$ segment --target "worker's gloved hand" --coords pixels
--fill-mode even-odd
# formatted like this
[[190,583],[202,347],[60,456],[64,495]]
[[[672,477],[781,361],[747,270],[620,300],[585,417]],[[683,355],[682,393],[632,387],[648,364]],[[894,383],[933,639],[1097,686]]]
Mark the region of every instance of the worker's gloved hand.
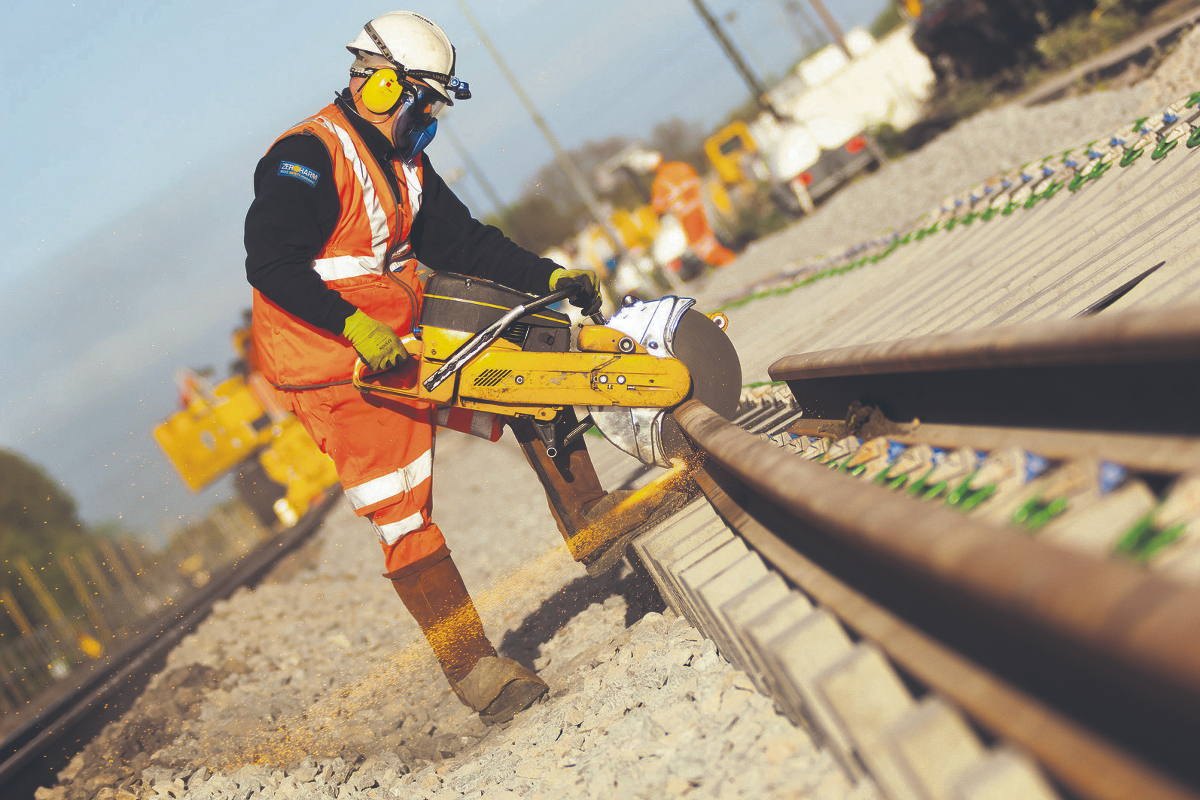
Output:
[[568,301],[573,305],[583,310],[584,316],[589,316],[598,312],[601,305],[601,298],[599,288],[599,282],[595,272],[589,269],[568,269],[560,267],[550,274],[549,287],[552,292],[562,290],[573,284],[578,284],[582,288]]
[[404,362],[409,356],[398,335],[391,327],[372,318],[360,310],[356,310],[345,322],[343,335],[350,340],[357,352],[372,371],[384,370]]

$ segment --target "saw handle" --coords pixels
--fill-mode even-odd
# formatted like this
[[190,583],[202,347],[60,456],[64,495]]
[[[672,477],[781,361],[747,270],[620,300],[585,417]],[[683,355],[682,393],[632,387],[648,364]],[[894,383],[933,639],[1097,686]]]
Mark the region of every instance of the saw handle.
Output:
[[[370,373],[368,365],[358,357],[352,369],[351,384],[361,392],[370,392],[380,394],[390,394],[408,397],[418,396],[417,382],[424,343],[413,334],[409,333],[401,337],[401,341],[409,355],[404,361],[385,370]],[[385,375],[399,376],[399,381],[393,380],[400,386],[389,386],[378,383],[367,383],[365,379],[371,375]],[[411,375],[403,375],[406,370],[411,371]]]
[[523,316],[540,310],[572,296],[582,289],[579,285],[573,285],[566,288],[535,299],[529,302],[512,308],[493,324],[476,333],[454,352],[439,369],[423,382],[425,389],[431,392],[452,375],[456,373],[498,339],[509,326]]
[[541,310],[562,300],[569,299],[579,292],[583,288],[576,284],[563,289],[543,296],[529,302],[519,307],[524,309],[522,315]]

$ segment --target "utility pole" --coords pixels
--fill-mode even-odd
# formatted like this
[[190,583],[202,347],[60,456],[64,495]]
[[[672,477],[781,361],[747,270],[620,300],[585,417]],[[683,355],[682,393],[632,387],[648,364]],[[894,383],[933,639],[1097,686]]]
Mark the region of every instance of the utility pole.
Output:
[[504,76],[551,147],[558,163],[593,218],[606,234],[621,257],[630,258],[622,236],[602,210],[598,199],[575,163],[561,146],[546,122],[475,17],[463,0],[456,0],[459,8],[472,26]]
[[761,81],[753,71],[702,0],[690,0],[693,6],[746,84],[761,107],[780,120],[785,119],[771,102]]
[[821,0],[808,0],[830,34],[833,40],[845,54],[848,59],[852,60],[853,56],[849,50],[845,42],[843,33],[839,25],[829,12]]

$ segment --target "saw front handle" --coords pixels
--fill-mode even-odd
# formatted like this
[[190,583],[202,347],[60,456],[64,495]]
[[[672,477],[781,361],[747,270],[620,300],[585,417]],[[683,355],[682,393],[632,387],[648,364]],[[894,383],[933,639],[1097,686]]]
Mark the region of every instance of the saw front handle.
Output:
[[423,342],[413,334],[409,333],[401,338],[401,342],[409,356],[403,363],[372,374],[379,375],[386,373],[400,379],[393,381],[399,385],[391,386],[375,383],[366,383],[363,378],[369,367],[361,358],[357,358],[352,370],[351,384],[361,392],[395,395],[415,399],[419,394],[418,382],[423,356]]

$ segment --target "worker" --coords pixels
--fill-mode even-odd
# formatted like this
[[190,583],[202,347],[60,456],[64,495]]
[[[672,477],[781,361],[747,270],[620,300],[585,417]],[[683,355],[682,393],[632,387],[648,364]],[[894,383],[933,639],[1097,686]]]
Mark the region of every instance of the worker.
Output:
[[651,207],[659,216],[669,213],[676,217],[682,226],[689,245],[700,259],[714,266],[723,266],[735,260],[736,254],[721,245],[708,222],[703,205],[699,175],[691,165],[678,161],[662,163],[660,154],[651,189]]
[[[504,722],[545,694],[548,687],[537,675],[514,661],[497,656],[437,524],[432,519],[431,471],[436,409],[422,401],[361,395],[349,381],[357,357],[375,372],[401,364],[409,357],[400,339],[417,322],[423,294],[417,264],[496,281],[534,295],[576,286],[572,302],[591,314],[599,304],[596,275],[589,269],[567,269],[516,246],[495,228],[478,223],[434,169],[424,150],[436,133],[438,111],[470,96],[469,85],[455,77],[455,51],[441,27],[416,13],[398,10],[371,20],[347,47],[353,56],[349,82],[330,105],[282,134],[256,166],[255,197],[245,220],[246,274],[253,288],[253,341],[264,376],[336,466],[341,483],[356,515],[369,519],[382,545],[387,578],[426,636],[454,692],[487,723]],[[593,509],[613,506],[579,440],[553,460],[541,449],[525,446],[536,436],[531,421],[510,421],[551,498],[551,507],[570,548],[572,533],[559,518],[587,521]],[[466,414],[443,414],[447,422],[495,441],[501,433],[500,420],[482,423]],[[580,561],[598,559],[628,531],[612,526],[605,540],[571,548]]]

